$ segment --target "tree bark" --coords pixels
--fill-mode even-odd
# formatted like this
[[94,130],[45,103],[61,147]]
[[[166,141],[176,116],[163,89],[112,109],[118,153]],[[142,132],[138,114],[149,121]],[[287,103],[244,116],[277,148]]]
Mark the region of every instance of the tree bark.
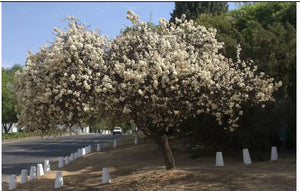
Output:
[[170,170],[174,168],[175,166],[175,161],[169,143],[168,138],[164,133],[164,135],[160,137],[161,136],[156,136],[154,139],[159,148],[161,149],[165,163],[167,171],[168,170]]
[[175,168],[175,161],[169,143],[167,135],[156,131],[151,128],[144,128],[144,127],[139,121],[137,116],[135,122],[141,131],[149,138],[153,140],[154,140],[158,147],[161,151],[163,156],[166,168],[166,170],[170,170],[174,168]]
[[6,134],[9,132],[13,124],[12,123],[8,125],[7,123],[3,123],[3,125],[5,133]]
[[4,132],[6,135],[8,133],[8,129],[6,124],[3,124]]

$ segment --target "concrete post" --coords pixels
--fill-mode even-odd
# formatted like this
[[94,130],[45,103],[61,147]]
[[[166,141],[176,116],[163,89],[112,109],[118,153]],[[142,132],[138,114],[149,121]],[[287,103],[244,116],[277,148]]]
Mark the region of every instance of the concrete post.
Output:
[[216,155],[216,166],[224,166],[224,164],[222,152],[217,152]]

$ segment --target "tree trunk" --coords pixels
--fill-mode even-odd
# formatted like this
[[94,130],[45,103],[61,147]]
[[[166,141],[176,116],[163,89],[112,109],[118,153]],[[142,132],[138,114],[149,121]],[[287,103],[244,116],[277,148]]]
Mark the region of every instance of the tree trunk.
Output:
[[168,138],[165,134],[162,136],[157,136],[154,138],[156,143],[161,150],[162,152],[166,167],[167,170],[169,170],[175,167],[175,163],[172,151],[171,150],[168,139]]
[[6,124],[3,124],[4,132],[6,135],[8,133],[8,129]]
[[14,123],[10,123],[9,126],[7,123],[3,123],[3,125],[5,133],[6,134],[9,132],[13,124]]
[[[149,128],[143,128],[143,125],[140,125],[139,121],[137,120],[135,121],[141,131],[149,138],[153,140],[154,140],[158,147],[162,152],[166,168],[166,170],[170,170],[174,168],[175,168],[175,161],[169,143],[168,138],[166,134],[161,134],[161,132],[156,132],[153,130]],[[138,117],[137,118],[138,120]]]

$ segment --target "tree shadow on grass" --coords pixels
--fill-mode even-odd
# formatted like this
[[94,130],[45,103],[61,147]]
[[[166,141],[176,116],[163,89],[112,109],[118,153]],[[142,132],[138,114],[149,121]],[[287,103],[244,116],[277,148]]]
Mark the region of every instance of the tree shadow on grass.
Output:
[[[62,168],[58,169],[54,164],[52,170],[62,171],[64,178],[64,187],[59,189],[54,189],[54,173],[51,178],[47,177],[40,180],[31,182],[23,185],[18,185],[18,190],[68,190],[73,191],[96,190],[115,191],[120,190],[124,191],[139,190],[252,190],[271,190],[274,183],[278,188],[288,190],[294,190],[296,182],[293,178],[285,178],[292,170],[287,170],[281,175],[271,176],[268,180],[263,177],[271,170],[278,170],[285,166],[285,162],[278,162],[276,169],[268,167],[262,170],[260,164],[249,166],[243,166],[239,159],[231,162],[225,160],[225,167],[215,167],[214,161],[214,157],[201,158],[194,160],[190,159],[186,153],[175,151],[174,154],[177,161],[177,168],[166,172],[161,153],[153,144],[144,143],[128,147],[128,145],[121,145],[114,149],[110,146],[105,152],[98,152],[89,154],[77,160]],[[109,167],[112,184],[101,184],[102,171],[103,167]],[[265,186],[264,182],[269,182]]]

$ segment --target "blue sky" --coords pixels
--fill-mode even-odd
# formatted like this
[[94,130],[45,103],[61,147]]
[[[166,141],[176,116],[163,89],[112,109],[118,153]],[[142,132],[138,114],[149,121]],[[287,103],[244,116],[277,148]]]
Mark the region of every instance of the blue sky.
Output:
[[[130,25],[130,22],[126,18],[126,10],[132,10],[140,16],[140,20],[146,21],[150,21],[150,13],[152,16],[152,22],[158,24],[159,18],[165,18],[168,20],[175,6],[175,2],[2,2],[2,67],[9,68],[16,64],[25,65],[26,56],[29,49],[34,53],[38,52],[40,46],[45,44],[50,41],[54,40],[53,29],[55,27],[65,27],[65,23],[60,20],[68,15],[72,15],[78,18],[87,25],[91,25],[91,30],[99,27],[102,35],[108,35],[108,38],[112,38],[116,36],[120,33],[120,29],[124,28],[124,25]],[[230,9],[235,8],[235,3],[229,3]]]

